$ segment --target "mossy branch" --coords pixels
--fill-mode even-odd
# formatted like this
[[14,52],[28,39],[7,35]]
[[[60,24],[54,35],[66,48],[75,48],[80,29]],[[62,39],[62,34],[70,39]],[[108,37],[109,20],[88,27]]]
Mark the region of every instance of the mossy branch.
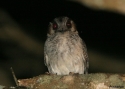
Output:
[[123,89],[125,88],[125,74],[110,74],[100,73],[96,73],[94,74],[84,74],[86,75],[73,74],[65,76],[55,75],[50,75],[44,74],[46,75],[41,75],[28,79],[20,79],[18,80],[19,86],[23,86],[31,89],[108,89],[112,88]]

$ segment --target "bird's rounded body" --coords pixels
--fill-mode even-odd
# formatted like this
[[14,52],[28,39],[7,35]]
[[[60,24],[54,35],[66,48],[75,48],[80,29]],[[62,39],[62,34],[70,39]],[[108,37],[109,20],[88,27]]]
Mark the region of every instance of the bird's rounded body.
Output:
[[60,75],[67,75],[71,72],[73,73],[77,73],[82,74],[87,73],[88,65],[88,57],[86,48],[85,44],[79,36],[77,31],[66,30],[64,31],[58,31],[50,35],[48,35],[48,37],[45,43],[44,49],[45,63],[47,65],[49,72],[50,73]]

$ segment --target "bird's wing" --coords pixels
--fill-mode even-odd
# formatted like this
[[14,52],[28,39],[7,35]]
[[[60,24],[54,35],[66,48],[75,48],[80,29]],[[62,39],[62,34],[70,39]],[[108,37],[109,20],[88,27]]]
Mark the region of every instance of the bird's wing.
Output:
[[44,63],[47,67],[48,63],[48,56],[46,52],[46,45],[44,45]]
[[83,54],[85,58],[82,60],[84,60],[85,68],[85,73],[88,73],[89,63],[89,59],[86,46],[84,42],[85,41],[82,41],[83,47]]

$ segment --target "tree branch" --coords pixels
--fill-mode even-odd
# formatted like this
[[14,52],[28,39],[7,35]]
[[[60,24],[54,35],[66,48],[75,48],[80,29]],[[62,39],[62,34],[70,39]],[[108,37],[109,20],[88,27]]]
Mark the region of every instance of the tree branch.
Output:
[[125,0],[72,0],[70,1],[75,1],[81,3],[86,6],[94,9],[101,10],[107,10],[120,13],[123,14],[125,14]]
[[92,74],[82,75],[76,74],[64,76],[54,75],[42,75],[28,79],[20,79],[18,80],[19,84],[19,86],[24,86],[28,88],[35,89],[105,89],[114,88],[121,89],[125,88],[125,74],[111,74],[99,73],[95,73],[97,74]]

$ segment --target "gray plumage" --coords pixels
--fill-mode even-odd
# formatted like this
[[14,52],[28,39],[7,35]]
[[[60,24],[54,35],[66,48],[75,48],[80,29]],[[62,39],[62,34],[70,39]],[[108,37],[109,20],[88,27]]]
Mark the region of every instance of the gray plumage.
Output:
[[84,74],[88,72],[89,63],[89,59],[88,58],[86,46],[85,44],[79,36],[74,23],[72,20],[67,17],[58,17],[60,18],[55,18],[54,21],[50,22],[49,29],[47,36],[47,39],[44,46],[44,57],[45,65],[48,67],[49,73],[60,75],[68,75],[70,72],[75,73]]

